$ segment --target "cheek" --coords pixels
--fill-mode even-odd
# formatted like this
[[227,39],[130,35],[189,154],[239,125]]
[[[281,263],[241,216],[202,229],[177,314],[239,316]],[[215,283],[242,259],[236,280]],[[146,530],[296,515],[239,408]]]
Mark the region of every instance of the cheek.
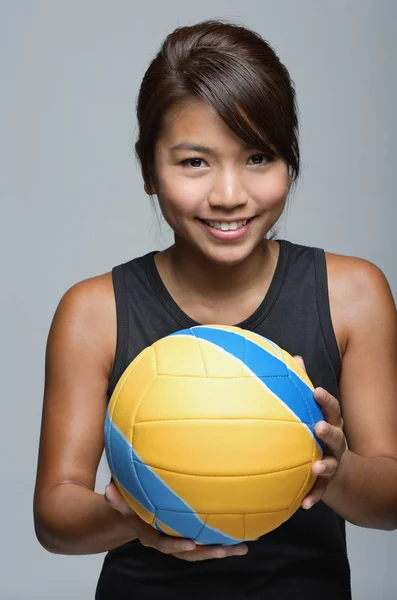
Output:
[[257,182],[251,186],[251,197],[262,207],[269,210],[282,208],[284,206],[287,194],[287,184],[284,178],[276,177],[269,177],[264,184],[264,180]]
[[185,177],[178,177],[177,174],[172,176],[165,176],[161,177],[158,192],[159,201],[164,211],[173,213],[174,212],[188,214],[196,212],[198,207],[208,196],[208,184],[203,179],[193,177],[189,178]]

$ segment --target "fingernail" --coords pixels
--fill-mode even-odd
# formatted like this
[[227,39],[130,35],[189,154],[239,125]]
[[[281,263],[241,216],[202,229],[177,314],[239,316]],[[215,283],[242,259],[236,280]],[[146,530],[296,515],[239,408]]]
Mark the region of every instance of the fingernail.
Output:
[[239,556],[247,554],[248,551],[248,547],[243,547],[236,550],[235,555],[239,555]]
[[180,551],[191,551],[195,549],[196,549],[196,544],[194,542],[188,543],[190,542],[186,543],[182,546],[182,550]]

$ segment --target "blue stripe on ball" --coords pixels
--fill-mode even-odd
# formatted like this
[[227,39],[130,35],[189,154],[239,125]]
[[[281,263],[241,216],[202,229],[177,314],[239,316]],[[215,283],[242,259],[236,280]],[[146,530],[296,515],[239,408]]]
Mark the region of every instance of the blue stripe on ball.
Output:
[[146,511],[154,515],[155,508],[144,491],[135,468],[134,453],[129,442],[116,426],[111,422],[109,412],[107,411],[105,426],[105,433],[107,442],[106,447],[107,457],[110,469],[124,489],[142,505]]
[[[212,327],[199,326],[194,328],[177,331],[171,335],[193,336],[212,343],[242,362],[277,398],[281,402],[291,410],[301,422],[307,426],[316,442],[323,449],[325,444],[314,434],[314,425],[323,418],[320,409],[313,399],[313,392],[309,386],[287,367],[283,360],[276,358],[260,346],[238,333]],[[296,394],[297,388],[301,394]],[[269,377],[267,373],[273,374]]]
[[[164,524],[185,537],[193,539],[201,544],[219,544],[232,545],[242,541],[225,534],[217,529],[206,525],[204,521],[194,512],[192,508],[171,489],[149,466],[145,464],[119,429],[111,421],[107,412],[105,427],[105,433],[107,441],[107,457],[110,469],[122,487],[150,513],[154,515]],[[156,507],[150,502],[149,497],[162,498],[162,508]]]
[[164,531],[158,523],[156,519],[154,522],[154,527],[159,531],[162,533],[166,533]]

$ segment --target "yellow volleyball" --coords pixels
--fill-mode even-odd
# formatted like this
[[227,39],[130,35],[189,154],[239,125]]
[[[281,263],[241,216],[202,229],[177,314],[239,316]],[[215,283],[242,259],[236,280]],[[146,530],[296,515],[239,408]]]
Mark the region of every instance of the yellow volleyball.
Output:
[[316,480],[311,471],[313,462],[322,458],[323,444],[314,434],[314,425],[324,417],[314,399],[312,383],[293,357],[270,340],[240,328],[213,325],[182,330],[161,339],[141,352],[127,368],[118,382],[110,400],[105,423],[105,448],[109,466],[120,493],[141,518],[163,533],[192,539],[199,544],[233,544],[256,538],[278,527],[296,511]]

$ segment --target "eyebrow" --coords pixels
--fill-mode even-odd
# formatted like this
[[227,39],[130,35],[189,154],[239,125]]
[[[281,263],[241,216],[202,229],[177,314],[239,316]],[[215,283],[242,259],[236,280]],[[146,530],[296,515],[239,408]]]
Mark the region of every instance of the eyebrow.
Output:
[[204,146],[194,144],[190,144],[186,142],[182,142],[171,147],[171,151],[183,150],[187,150],[199,152],[206,154],[209,154],[213,152],[211,148]]
[[[175,145],[171,147],[171,151],[184,150],[193,151],[205,154],[210,154],[214,152],[212,148],[205,146],[198,145],[185,142],[180,143]],[[242,149],[245,151],[257,150],[258,148],[254,147],[250,144],[245,144]]]

